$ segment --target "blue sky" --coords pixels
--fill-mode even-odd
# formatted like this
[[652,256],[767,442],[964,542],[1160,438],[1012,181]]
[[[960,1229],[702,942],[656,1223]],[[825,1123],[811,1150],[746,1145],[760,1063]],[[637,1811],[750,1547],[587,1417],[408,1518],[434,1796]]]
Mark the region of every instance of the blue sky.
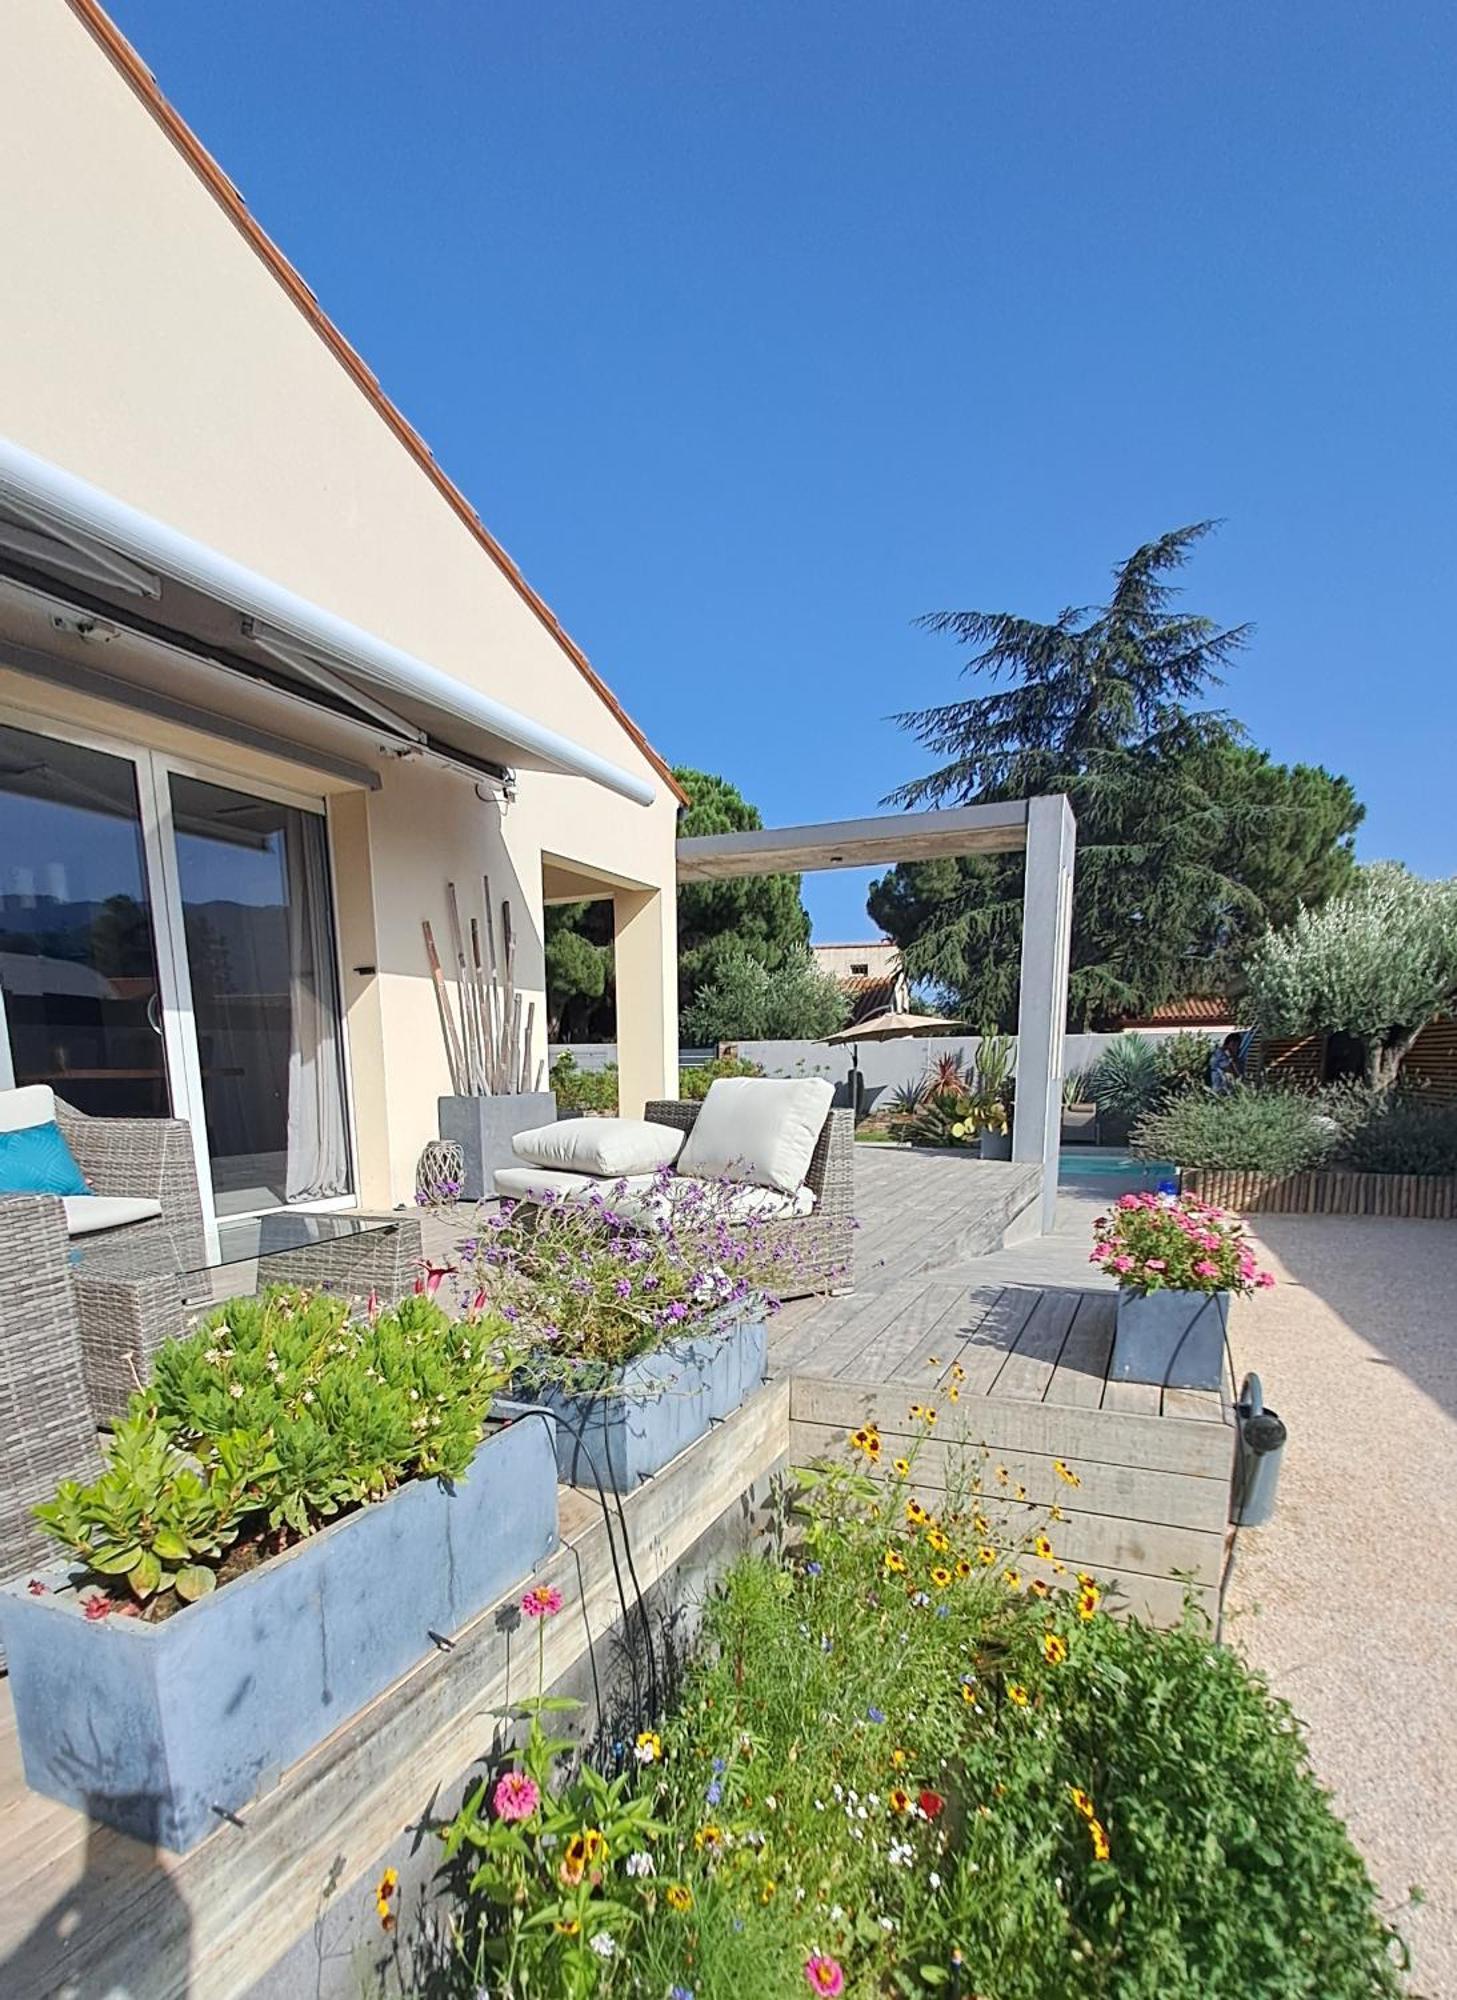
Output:
[[[1189,606],[1259,628],[1224,697],[1268,749],[1349,773],[1369,810],[1360,850],[1436,874],[1457,871],[1457,705],[1449,608],[1457,517],[1457,119],[1457,13],[1446,0],[1186,0],[747,1],[690,7],[681,0],[428,0],[378,7],[347,0],[112,0],[112,12],[259,216],[665,755],[730,775],[774,823],[862,813],[924,760],[886,716],[954,693],[956,649],[911,628],[922,610],[972,606],[1044,615],[1099,596],[1113,561],[1169,526],[1212,515],[1226,524],[1189,572]],[[862,877],[821,875],[805,883],[819,938],[865,935]]]

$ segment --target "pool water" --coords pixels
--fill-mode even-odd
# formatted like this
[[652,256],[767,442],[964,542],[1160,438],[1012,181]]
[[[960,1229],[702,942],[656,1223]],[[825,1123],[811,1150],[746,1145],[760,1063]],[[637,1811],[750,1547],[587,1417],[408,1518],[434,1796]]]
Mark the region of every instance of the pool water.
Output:
[[1177,1169],[1173,1163],[1142,1159],[1118,1151],[1080,1147],[1062,1149],[1059,1160],[1059,1184],[1075,1186],[1089,1184],[1101,1192],[1156,1191],[1161,1184],[1178,1182]]

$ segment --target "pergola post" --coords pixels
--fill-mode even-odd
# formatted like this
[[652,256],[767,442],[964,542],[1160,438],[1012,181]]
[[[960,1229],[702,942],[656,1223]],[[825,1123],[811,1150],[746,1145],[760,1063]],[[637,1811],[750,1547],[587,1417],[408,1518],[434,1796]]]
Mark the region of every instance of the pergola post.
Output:
[[1028,800],[1022,947],[1019,996],[1013,1158],[1043,1165],[1042,1228],[1050,1231],[1055,1222],[1062,1107],[1062,1082],[1069,971],[1076,823],[1066,796],[1050,795]]

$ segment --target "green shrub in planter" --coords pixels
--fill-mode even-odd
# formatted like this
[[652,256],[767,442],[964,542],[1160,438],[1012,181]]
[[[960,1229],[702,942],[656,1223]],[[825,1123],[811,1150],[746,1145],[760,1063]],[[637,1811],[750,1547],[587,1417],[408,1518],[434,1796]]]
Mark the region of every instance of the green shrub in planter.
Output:
[[684,1067],[680,1072],[680,1096],[691,1101],[703,1101],[712,1083],[720,1078],[758,1077],[764,1074],[762,1066],[748,1059],[732,1055],[721,1055],[701,1065]]
[[1457,1105],[1408,1097],[1388,1100],[1346,1135],[1340,1149],[1340,1163],[1354,1170],[1378,1173],[1433,1176],[1457,1174]]
[[618,1068],[615,1063],[596,1070],[581,1069],[570,1052],[564,1052],[552,1063],[549,1075],[550,1086],[556,1098],[559,1113],[569,1116],[598,1114],[614,1116],[618,1109]]
[[1282,1174],[1319,1166],[1331,1152],[1339,1136],[1335,1122],[1323,1116],[1319,1103],[1306,1096],[1243,1085],[1218,1096],[1206,1091],[1183,1093],[1137,1120],[1132,1136],[1133,1149],[1143,1157],[1170,1161],[1187,1170],[1214,1169]]

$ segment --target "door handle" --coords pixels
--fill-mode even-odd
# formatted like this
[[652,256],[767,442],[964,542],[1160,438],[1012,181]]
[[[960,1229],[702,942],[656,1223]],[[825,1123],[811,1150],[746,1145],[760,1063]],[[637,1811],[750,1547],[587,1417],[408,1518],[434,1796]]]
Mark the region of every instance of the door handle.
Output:
[[160,1014],[159,997],[155,989],[149,996],[146,1003],[146,1017],[148,1024],[159,1038],[163,1037],[164,1031]]

